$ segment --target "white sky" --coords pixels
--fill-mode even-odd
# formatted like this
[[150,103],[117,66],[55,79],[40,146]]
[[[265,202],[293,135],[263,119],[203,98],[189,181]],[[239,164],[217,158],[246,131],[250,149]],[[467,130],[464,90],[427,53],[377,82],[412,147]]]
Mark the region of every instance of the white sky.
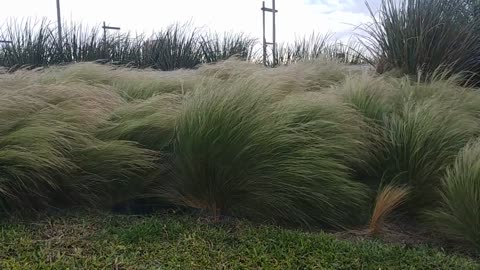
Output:
[[[158,30],[172,23],[192,21],[193,25],[220,32],[228,31],[243,32],[260,39],[262,34],[262,14],[260,10],[263,0],[117,0],[61,0],[62,20],[79,22],[93,26],[105,21],[110,25],[122,27],[122,31],[143,32],[150,34],[153,30]],[[369,21],[369,15],[363,0],[276,0],[277,14],[277,42],[292,41],[297,36],[303,36],[314,31],[318,33],[334,32],[347,35],[354,29],[354,25]],[[42,18],[46,17],[52,21],[56,21],[56,0],[1,0],[0,7],[0,26],[8,19],[15,18],[20,19],[30,17]],[[267,12],[267,40],[271,34],[271,15]],[[368,0],[372,7],[377,8],[379,0]],[[266,6],[271,7],[271,0],[266,0]]]

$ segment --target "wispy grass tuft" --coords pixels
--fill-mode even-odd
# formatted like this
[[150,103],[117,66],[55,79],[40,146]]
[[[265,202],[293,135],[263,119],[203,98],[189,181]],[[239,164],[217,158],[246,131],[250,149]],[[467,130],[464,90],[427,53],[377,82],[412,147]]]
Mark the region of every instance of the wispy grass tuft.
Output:
[[409,193],[409,189],[405,187],[397,187],[392,184],[388,184],[380,190],[375,201],[375,204],[368,228],[368,233],[371,235],[378,235],[384,229],[386,220],[392,212],[406,201]]
[[313,224],[318,222],[331,226],[341,226],[351,223],[361,211],[367,192],[364,186],[349,179],[348,153],[356,153],[363,143],[347,131],[357,129],[348,119],[352,116],[337,103],[330,105],[319,97],[315,98],[316,103],[303,99],[297,101],[288,99],[281,102],[284,94],[277,94],[259,81],[246,78],[241,78],[222,84],[215,82],[207,82],[190,95],[186,100],[176,124],[175,132],[174,155],[178,176],[159,190],[159,194],[175,203],[203,210],[216,218],[226,214],[289,222]]
[[431,222],[435,229],[444,234],[450,239],[468,243],[480,251],[480,146],[480,142],[476,140],[468,144],[465,148],[461,150],[453,166],[449,167],[440,187],[441,199],[436,209],[427,213]]
[[479,129],[477,112],[472,104],[479,104],[473,93],[456,85],[453,80],[447,81],[436,80],[428,83],[418,83],[405,79],[379,78],[373,79],[365,75],[360,77],[351,77],[336,88],[347,102],[364,115],[371,127],[369,131],[376,135],[372,137],[373,144],[372,151],[376,153],[368,163],[368,167],[357,170],[359,177],[373,186],[379,185],[378,179],[386,179],[387,183],[391,182],[408,185],[411,189],[407,207],[414,212],[425,207],[431,206],[438,198],[438,194],[432,191],[438,186],[446,168],[453,162],[459,150],[467,144],[470,139],[478,135]]
[[0,125],[0,173],[2,181],[0,187],[1,192],[0,199],[3,212],[12,213],[23,213],[43,210],[53,207],[66,207],[75,205],[107,208],[118,200],[123,200],[128,197],[133,187],[138,186],[139,176],[153,166],[155,154],[149,150],[139,147],[136,143],[117,140],[100,140],[94,136],[97,129],[106,124],[110,113],[124,101],[110,88],[102,86],[95,87],[79,82],[66,82],[50,84],[41,84],[40,74],[31,72],[28,86],[22,86],[23,77],[22,73],[7,75],[1,80],[7,83],[0,85],[0,117],[5,120]]

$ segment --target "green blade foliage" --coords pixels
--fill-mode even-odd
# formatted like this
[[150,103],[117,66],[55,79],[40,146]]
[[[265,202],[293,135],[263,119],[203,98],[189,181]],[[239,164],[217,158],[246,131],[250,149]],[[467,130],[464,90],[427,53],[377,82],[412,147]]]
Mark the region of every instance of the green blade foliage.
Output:
[[[330,105],[317,96],[313,102],[297,108],[300,100],[282,100],[283,94],[271,90],[265,84],[246,78],[230,80],[225,83],[207,82],[188,96],[176,123],[174,149],[175,164],[179,176],[160,189],[160,194],[176,203],[205,210],[215,217],[225,214],[234,214],[301,223],[319,222],[331,226],[341,226],[353,221],[368,193],[364,186],[349,179],[348,158],[346,153],[356,154],[363,145],[349,130],[357,130],[348,117],[353,117],[337,103]],[[326,115],[338,115],[330,120],[324,119]],[[344,143],[332,144],[336,139]],[[343,198],[352,198],[347,204]]]
[[444,177],[440,188],[441,198],[437,208],[427,213],[432,225],[440,232],[444,234],[451,239],[457,241],[466,242],[480,250],[480,146],[479,141],[475,140],[468,144],[465,148],[461,150],[455,162],[447,171]]

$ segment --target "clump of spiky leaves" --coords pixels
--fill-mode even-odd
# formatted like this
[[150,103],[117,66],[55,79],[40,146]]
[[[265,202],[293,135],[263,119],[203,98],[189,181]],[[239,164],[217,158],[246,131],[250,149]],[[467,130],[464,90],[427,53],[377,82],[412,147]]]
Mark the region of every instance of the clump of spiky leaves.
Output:
[[453,240],[470,243],[469,244],[480,250],[480,153],[480,140],[475,140],[462,149],[453,165],[447,171],[442,181],[440,189],[441,199],[437,208],[427,213],[434,228]]
[[357,123],[351,119],[356,117],[337,102],[328,103],[324,98],[316,97],[312,103],[306,98],[284,100],[284,93],[272,89],[270,85],[248,78],[239,78],[222,83],[207,81],[187,97],[177,119],[173,149],[177,174],[174,180],[165,183],[157,190],[158,195],[177,204],[204,210],[216,218],[224,214],[229,214],[273,220],[300,223],[321,223],[333,226],[343,226],[355,219],[366,199],[366,188],[361,184],[350,180],[347,163],[355,159],[348,154],[357,154],[363,146],[362,141],[349,132],[358,130]]
[[203,61],[206,63],[213,63],[228,59],[229,58],[234,55],[238,58],[245,60],[250,60],[253,56],[253,47],[257,44],[256,40],[242,33],[224,33],[222,36],[217,33],[211,33],[209,34],[205,34],[201,36],[201,49],[203,53]]
[[[327,48],[330,44],[331,34],[321,35],[313,33],[309,37],[297,38],[293,44],[283,44],[278,48],[276,57],[277,61],[277,64],[286,65],[294,63],[301,61],[312,60],[320,58],[325,58],[327,55]],[[269,64],[271,67],[274,64]]]
[[101,33],[99,26],[88,28],[79,23],[71,22],[63,22],[62,43],[59,42],[56,22],[52,23],[46,19],[37,22],[29,20],[21,21],[9,21],[0,27],[0,40],[10,42],[0,43],[0,66],[6,66],[13,71],[23,66],[34,67],[68,63],[100,60],[99,62],[131,66],[141,68],[153,68],[163,70],[173,70],[185,68],[193,68],[203,63],[209,63],[226,59],[234,55],[238,55],[245,59],[252,57],[255,40],[241,33],[219,35],[215,33],[209,34],[202,34],[190,24],[173,24],[147,38],[144,34],[132,36],[128,33],[121,33],[109,34],[104,38]]
[[378,235],[384,229],[386,220],[392,212],[396,209],[406,201],[409,193],[409,189],[404,186],[396,186],[392,184],[388,184],[379,191],[376,198],[374,207],[368,227],[368,233],[371,235]]
[[0,51],[3,56],[0,65],[15,69],[24,66],[39,66],[47,64],[49,58],[54,58],[58,61],[58,47],[56,43],[52,41],[52,37],[48,21],[44,19],[40,21],[32,21],[28,19],[19,23],[16,21],[7,21],[0,29],[0,40],[8,42],[0,43]]
[[[293,43],[283,43],[278,47],[276,59],[277,61],[276,65],[287,65],[304,61],[310,61],[318,59],[327,59],[347,64],[366,64],[368,59],[364,59],[366,54],[361,43],[350,40],[348,42],[336,41],[332,40],[333,33],[323,35],[314,33],[313,32],[310,36],[296,39]],[[267,66],[273,66],[271,57],[267,55]]]
[[373,23],[363,28],[367,34],[367,47],[379,60],[377,71],[382,72],[397,68],[408,74],[416,76],[418,72],[422,71],[427,74],[431,74],[443,66],[448,68],[453,74],[466,71],[478,73],[480,66],[477,61],[480,51],[480,36],[478,30],[480,25],[477,17],[473,16],[468,10],[471,5],[465,1],[412,0],[395,1],[391,0],[383,0],[378,16],[371,10]]

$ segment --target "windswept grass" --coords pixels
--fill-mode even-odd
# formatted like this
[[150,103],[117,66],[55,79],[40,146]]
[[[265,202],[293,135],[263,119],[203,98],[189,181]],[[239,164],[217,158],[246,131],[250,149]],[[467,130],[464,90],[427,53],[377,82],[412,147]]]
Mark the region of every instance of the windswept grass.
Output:
[[103,138],[127,140],[135,141],[148,148],[160,151],[172,143],[175,135],[175,123],[181,111],[183,98],[181,95],[169,94],[165,94],[152,97],[146,100],[127,104],[118,108],[114,113],[105,126],[98,130],[99,136]]
[[447,106],[441,106],[431,102],[416,104],[412,101],[405,103],[399,112],[385,119],[385,159],[382,168],[387,178],[404,183],[408,183],[413,186],[412,199],[416,207],[420,207],[426,203],[430,203],[436,199],[433,190],[438,184],[440,179],[446,168],[455,158],[458,152],[475,134],[477,130],[475,120]]
[[[400,212],[423,226],[422,213],[443,210],[436,202],[455,200],[438,188],[447,177],[454,178],[451,167],[462,148],[479,135],[480,100],[478,92],[470,88],[458,86],[458,77],[439,72],[427,82],[413,81],[409,78],[378,76],[327,60],[304,61],[272,69],[244,61],[230,59],[221,63],[202,66],[197,69],[162,72],[88,63],[3,74],[0,79],[0,200],[3,213],[11,214],[74,207],[118,209],[140,201],[153,207],[177,207],[204,215],[216,221],[233,217],[290,225],[308,225],[315,228],[350,228],[370,223],[371,231],[376,234]],[[463,236],[475,230],[474,226],[464,225]],[[460,219],[460,224],[472,224]]]
[[444,234],[451,239],[457,241],[466,242],[480,250],[480,147],[479,141],[475,140],[468,144],[459,154],[454,164],[448,169],[440,187],[441,199],[436,209],[428,213],[433,226],[440,232]]
[[[23,74],[6,75],[0,90],[0,117],[4,120],[0,126],[1,162],[2,194],[1,199],[2,210],[6,212],[29,212],[33,210],[43,210],[48,207],[62,207],[79,204],[83,205],[108,206],[114,203],[113,194],[121,194],[119,200],[125,200],[128,196],[129,188],[121,188],[126,185],[132,185],[140,179],[135,177],[152,166],[153,154],[148,150],[139,148],[136,143],[116,140],[103,141],[95,138],[94,133],[100,126],[105,124],[109,113],[123,102],[121,98],[115,95],[110,88],[94,87],[80,83],[67,83],[44,85],[32,79],[29,86],[22,87],[21,82],[16,89],[14,82],[23,80]],[[121,189],[127,191],[122,194]]]
[[459,150],[465,146],[471,138],[477,136],[479,130],[477,114],[470,106],[462,106],[462,101],[466,101],[466,97],[471,97],[465,104],[478,104],[474,94],[469,91],[457,86],[451,81],[444,81],[436,80],[425,84],[403,79],[382,78],[372,79],[365,77],[349,78],[344,84],[337,87],[347,102],[362,113],[370,124],[373,132],[377,134],[375,145],[376,158],[370,161],[370,167],[377,173],[368,172],[361,177],[366,177],[369,182],[378,183],[380,179],[397,183],[408,184],[412,186],[410,199],[415,209],[428,205],[438,199],[437,194],[431,191],[440,184],[440,180],[446,169],[454,160]]
[[[365,187],[348,179],[349,175],[345,153],[356,153],[364,145],[349,132],[357,129],[348,117],[355,117],[336,103],[330,105],[320,97],[311,96],[317,102],[305,103],[302,107],[296,108],[298,101],[288,99],[277,104],[284,96],[269,90],[268,85],[247,79],[234,79],[225,83],[207,82],[201,86],[186,100],[176,124],[174,149],[175,161],[179,176],[166,186],[160,194],[175,203],[205,210],[216,218],[224,214],[260,217],[264,219],[275,219],[306,223],[315,221],[334,226],[348,224],[355,216],[367,195]],[[334,119],[326,120],[325,115],[335,115]],[[344,144],[331,144],[335,140],[341,140]],[[339,198],[353,198],[347,203]]]

